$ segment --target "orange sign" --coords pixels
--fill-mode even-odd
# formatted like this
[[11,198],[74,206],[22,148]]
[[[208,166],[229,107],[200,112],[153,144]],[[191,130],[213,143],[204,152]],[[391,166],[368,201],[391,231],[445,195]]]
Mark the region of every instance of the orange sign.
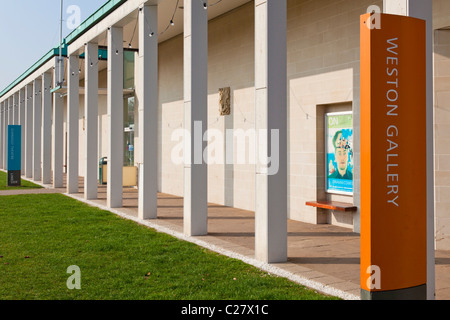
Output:
[[409,17],[385,14],[378,15],[380,29],[370,26],[371,14],[361,15],[361,113],[360,117],[361,157],[361,289],[371,292],[396,290],[426,285],[426,110],[426,70],[425,21]]

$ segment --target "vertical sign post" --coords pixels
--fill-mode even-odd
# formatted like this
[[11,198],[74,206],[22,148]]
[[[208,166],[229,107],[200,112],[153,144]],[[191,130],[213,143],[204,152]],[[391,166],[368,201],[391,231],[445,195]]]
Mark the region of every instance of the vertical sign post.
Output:
[[378,14],[380,28],[373,28],[371,14],[361,15],[361,208],[361,299],[426,299],[427,232],[426,127],[426,22],[415,18],[385,14]]
[[7,138],[7,186],[21,186],[21,125],[8,125]]

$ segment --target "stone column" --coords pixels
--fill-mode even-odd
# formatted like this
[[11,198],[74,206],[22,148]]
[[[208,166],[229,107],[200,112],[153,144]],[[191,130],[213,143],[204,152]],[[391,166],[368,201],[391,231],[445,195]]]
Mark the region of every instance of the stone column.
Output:
[[4,151],[3,146],[4,140],[3,142],[4,132],[4,123],[3,119],[4,112],[3,110],[4,106],[4,102],[1,102],[0,105],[0,168],[3,169],[3,155]]
[[25,88],[21,88],[19,92],[19,114],[18,119],[19,117],[19,125],[21,125],[21,172],[23,176],[25,172],[25,109],[26,95]]
[[67,193],[78,193],[78,171],[79,159],[78,161],[79,153],[78,151],[79,147],[79,125],[78,121],[79,115],[79,59],[78,55],[73,55],[68,58],[68,73],[67,77],[68,81],[67,112],[67,144]]
[[7,130],[7,100],[5,100],[4,102],[3,100],[2,115],[1,119],[2,125],[2,139],[0,143],[1,143],[3,151],[2,158],[2,168],[6,170],[7,168],[7,146],[6,142]]
[[[64,155],[63,146],[63,117],[64,99],[60,93],[53,93],[53,108],[52,131],[52,162],[53,184],[53,188],[63,188],[63,153]],[[53,78],[53,87],[55,88],[57,85],[58,74],[54,71]],[[56,58],[55,60],[56,64],[58,63]]]
[[6,171],[7,167],[7,136],[8,118],[8,100],[7,98],[4,102],[4,129],[3,144],[4,152],[3,156],[4,168]]
[[42,78],[38,78],[34,80],[33,87],[34,94],[33,95],[33,151],[33,181],[41,181],[41,140],[42,106]]
[[42,77],[43,86],[42,87],[42,131],[41,129],[42,155],[41,159],[42,161],[42,182],[45,184],[51,184],[51,152],[52,130],[52,106],[51,85],[52,77],[50,73],[44,73]]
[[207,103],[208,57],[208,12],[204,8],[202,2],[193,0],[184,0],[184,97],[185,119],[185,129],[188,134],[185,138],[184,191],[184,234],[191,236],[207,234],[207,164],[203,156],[203,151],[206,146],[203,135],[207,128]]
[[19,109],[18,111],[19,101],[19,94],[18,92],[13,95],[13,123],[14,125],[18,125],[19,123],[19,118],[18,120],[19,114]]
[[25,118],[25,174],[26,178],[32,178],[33,162],[33,158],[32,154],[33,150],[33,103],[33,97],[34,93],[32,84],[28,84],[26,87],[26,95]]
[[107,92],[107,114],[109,125],[107,164],[107,207],[114,208],[122,207],[123,189],[123,156],[124,152],[123,139],[123,134],[124,130],[123,125],[123,40],[123,28],[113,26],[108,29],[108,43]]
[[158,91],[158,5],[144,5],[139,12],[139,52],[138,59],[139,67],[136,79],[139,86],[138,96],[139,116],[139,135],[141,142],[141,164],[139,170],[139,191],[138,214],[141,219],[157,219],[157,192],[158,170]]
[[85,147],[85,166],[84,189],[84,198],[88,200],[91,199],[96,199],[98,195],[97,180],[98,160],[98,45],[94,43],[87,43],[85,46],[85,97],[86,136]]
[[287,11],[286,0],[255,0],[255,120],[256,138],[256,163],[255,218],[255,258],[267,263],[277,262],[287,261],[287,103],[287,43],[286,39]]
[[14,95],[11,95],[8,99],[8,110],[9,108],[8,117],[8,123],[9,125],[13,125],[14,123]]

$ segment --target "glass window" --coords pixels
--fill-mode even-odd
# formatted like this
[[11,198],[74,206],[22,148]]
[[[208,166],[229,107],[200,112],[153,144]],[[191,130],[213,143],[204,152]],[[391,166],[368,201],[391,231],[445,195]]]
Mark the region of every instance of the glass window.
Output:
[[134,116],[135,96],[124,98],[124,166],[134,166]]
[[134,83],[135,56],[135,51],[130,51],[124,50],[124,89],[134,89],[135,85]]
[[[124,114],[124,166],[134,166],[134,127],[135,123],[134,114],[135,99],[134,95],[124,95],[124,106],[123,110]],[[124,50],[124,77],[123,81],[124,89],[135,89],[135,51]]]

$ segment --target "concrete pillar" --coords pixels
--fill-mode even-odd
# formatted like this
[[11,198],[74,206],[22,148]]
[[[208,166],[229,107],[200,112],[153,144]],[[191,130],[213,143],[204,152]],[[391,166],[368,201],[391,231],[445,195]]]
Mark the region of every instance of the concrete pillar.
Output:
[[[53,184],[53,188],[63,188],[63,153],[64,155],[63,146],[63,118],[64,98],[58,93],[53,93],[53,108],[52,131],[52,162]],[[54,72],[53,77],[53,87],[56,87],[57,85],[58,74]]]
[[18,93],[14,93],[12,99],[13,97],[13,123],[14,125],[18,125],[19,123],[19,118],[18,120],[19,114],[19,109],[18,111],[19,103],[19,93],[17,92]]
[[8,100],[7,98],[4,102],[4,134],[3,141],[4,151],[5,151],[3,155],[4,168],[6,171],[7,167],[7,136],[8,118]]
[[4,112],[3,110],[4,106],[4,102],[1,102],[0,105],[0,168],[3,169],[3,151],[4,153],[3,145],[4,127],[4,123],[3,118]]
[[107,159],[107,206],[111,208],[122,207],[123,189],[123,131],[123,59],[123,28],[111,26],[108,30],[108,55],[107,78],[107,115],[109,123],[108,148]]
[[79,115],[79,59],[78,55],[73,55],[68,58],[68,73],[67,77],[68,81],[67,114],[67,158],[67,191],[69,194],[78,192],[78,183],[79,159],[78,161],[79,154],[78,150],[79,148],[79,125],[78,121]]
[[33,104],[33,160],[33,181],[41,181],[41,134],[42,112],[42,78],[38,78],[34,80],[33,89],[34,87]]
[[207,128],[207,101],[208,67],[208,12],[204,8],[202,2],[193,0],[184,0],[184,97],[185,119],[185,129],[189,134],[185,139],[184,190],[184,233],[189,236],[202,235],[207,234],[207,164],[202,155],[207,143],[203,139],[203,135]]
[[435,300],[435,267],[434,206],[434,147],[433,100],[434,96],[433,81],[433,49],[432,0],[383,0],[384,13],[403,15],[426,20],[426,32],[427,36],[426,43],[426,66],[427,77],[426,81],[427,101],[427,120],[427,148],[426,152],[427,158],[427,252],[427,300]]
[[42,129],[41,134],[42,150],[42,183],[47,184],[51,184],[51,153],[52,129],[51,122],[52,110],[52,106],[51,85],[52,77],[50,73],[44,73],[42,77]]
[[87,43],[85,47],[85,113],[86,123],[85,160],[84,193],[85,199],[96,199],[98,194],[97,186],[98,156],[98,45],[93,43]]
[[256,0],[255,5],[255,126],[257,139],[256,148],[256,155],[257,163],[256,167],[255,216],[255,258],[264,262],[282,262],[287,260],[287,114],[287,49],[286,37],[287,11],[286,0]]
[[11,123],[9,124],[14,125],[15,123],[15,94],[12,94],[9,99],[10,107],[10,115],[9,113]]
[[4,139],[3,143],[4,153],[3,158],[4,164],[4,168],[6,171],[7,167],[7,130],[9,118],[8,115],[8,100],[7,98],[4,102]]
[[7,119],[6,121],[7,116],[7,112],[6,107],[7,109],[7,104],[6,100],[4,101],[3,102],[2,115],[1,119],[2,125],[2,139],[0,143],[2,146],[3,151],[2,158],[2,169],[6,169],[7,167],[6,155],[7,151],[6,141],[7,129]]
[[9,98],[10,105],[10,109],[11,111],[9,117],[10,115],[10,124],[13,125],[15,124],[15,94],[12,94]]
[[33,162],[32,164],[33,158],[32,154],[33,150],[33,117],[33,85],[29,83],[26,87],[26,96],[25,119],[25,174],[26,178],[32,178]]
[[8,123],[9,125],[13,125],[14,123],[14,95],[11,95],[8,99]]
[[21,125],[21,172],[23,176],[25,172],[25,109],[26,95],[25,88],[21,88],[19,92],[19,109],[18,107],[19,113],[18,119],[19,121],[19,125]]
[[139,17],[139,52],[138,59],[139,67],[136,79],[139,84],[138,99],[139,111],[139,136],[141,140],[141,164],[139,170],[139,190],[138,213],[139,218],[144,219],[157,219],[157,192],[158,170],[158,102],[158,37],[157,33],[158,25],[158,5],[145,5],[140,8]]
[[5,101],[5,121],[6,129],[9,122],[9,99],[8,97]]

